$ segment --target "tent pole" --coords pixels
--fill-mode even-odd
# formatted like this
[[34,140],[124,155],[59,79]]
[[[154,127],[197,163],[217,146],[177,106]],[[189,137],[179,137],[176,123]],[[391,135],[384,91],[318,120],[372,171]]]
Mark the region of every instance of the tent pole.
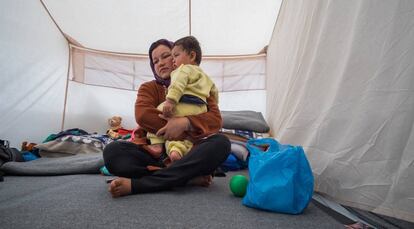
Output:
[[68,65],[66,81],[65,92],[64,101],[63,112],[61,126],[61,131],[65,130],[64,129],[65,120],[66,110],[67,101],[68,91],[69,77],[70,69],[71,61],[70,63],[71,57],[71,47],[69,43],[68,44],[69,53],[68,58]]
[[66,110],[67,98],[69,78],[71,54],[70,40],[68,38],[59,26],[51,14],[47,7],[43,1],[44,0],[40,0],[40,2],[51,19],[67,42],[69,51],[68,60],[68,65],[66,81],[65,92],[64,104],[63,111],[61,126],[61,131],[63,131],[65,119]]
[[191,30],[192,26],[191,22],[192,20],[191,15],[192,17],[191,4],[191,0],[188,0],[189,4],[189,33],[190,37],[192,35],[192,31]]

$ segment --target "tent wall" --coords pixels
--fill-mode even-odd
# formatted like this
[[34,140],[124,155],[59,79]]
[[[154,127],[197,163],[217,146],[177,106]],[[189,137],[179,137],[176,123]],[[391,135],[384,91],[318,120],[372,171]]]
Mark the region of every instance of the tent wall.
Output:
[[[80,83],[130,90],[137,90],[141,84],[154,79],[153,73],[151,69],[148,55],[131,55],[98,51],[78,47],[71,45],[71,73],[69,79]],[[209,76],[214,81],[219,92],[265,90],[266,53],[257,55],[216,57],[204,56],[200,65],[204,72],[206,72]]]
[[123,117],[122,124],[124,128],[132,129],[136,127],[134,116],[134,106],[136,95],[136,91],[125,90],[91,85],[88,85],[70,81],[68,89],[68,95],[64,125],[64,129],[76,128],[80,128],[90,132],[96,132],[100,134],[105,134],[106,130],[109,128],[107,119],[115,115]]
[[68,66],[68,44],[44,9],[40,1],[8,0],[0,1],[0,94],[0,138],[10,140],[13,146],[19,146],[23,140],[39,142],[52,132],[60,131],[64,104],[64,97]]
[[[124,128],[132,129],[136,126],[134,116],[134,106],[137,90],[141,84],[154,79],[150,66],[148,55],[130,55],[91,50],[71,45],[71,70],[64,124],[65,129],[80,127],[90,132],[104,133],[108,127],[106,120],[113,115],[120,115],[123,119]],[[252,110],[261,112],[265,114],[266,89],[265,84],[266,54],[232,57],[204,57],[201,64],[202,69],[213,79],[220,93],[219,105],[221,110]]]
[[267,116],[274,136],[282,142],[304,146],[312,166],[315,178],[315,190],[345,204],[414,222],[414,129],[414,1],[405,0],[395,1],[360,0],[338,1],[315,0],[313,1],[301,0],[297,1],[284,1],[269,47],[267,65]]

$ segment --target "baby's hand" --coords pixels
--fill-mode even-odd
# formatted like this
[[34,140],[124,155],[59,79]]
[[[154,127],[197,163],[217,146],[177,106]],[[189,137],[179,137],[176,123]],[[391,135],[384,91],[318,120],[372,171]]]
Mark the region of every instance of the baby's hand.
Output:
[[163,115],[168,118],[171,118],[173,116],[173,112],[175,107],[175,102],[171,100],[167,99],[164,104],[163,109]]

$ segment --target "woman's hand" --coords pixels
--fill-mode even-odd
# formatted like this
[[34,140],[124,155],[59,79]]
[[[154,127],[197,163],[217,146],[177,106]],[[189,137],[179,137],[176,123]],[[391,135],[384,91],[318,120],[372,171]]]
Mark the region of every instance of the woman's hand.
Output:
[[185,117],[177,117],[167,118],[162,115],[158,115],[163,119],[167,120],[167,124],[163,127],[155,134],[158,136],[162,136],[167,140],[183,140],[182,136],[184,132],[190,130],[190,124],[191,126],[189,119]]

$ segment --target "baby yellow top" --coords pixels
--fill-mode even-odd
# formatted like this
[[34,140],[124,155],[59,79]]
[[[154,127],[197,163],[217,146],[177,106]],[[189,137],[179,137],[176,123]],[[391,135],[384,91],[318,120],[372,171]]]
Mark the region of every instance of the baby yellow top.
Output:
[[171,73],[171,83],[168,89],[167,98],[172,100],[178,103],[183,94],[192,95],[198,97],[206,102],[207,99],[210,95],[215,97],[217,104],[218,102],[218,90],[214,83],[208,75],[204,73],[202,69],[199,66],[187,64],[185,65],[183,64]]

